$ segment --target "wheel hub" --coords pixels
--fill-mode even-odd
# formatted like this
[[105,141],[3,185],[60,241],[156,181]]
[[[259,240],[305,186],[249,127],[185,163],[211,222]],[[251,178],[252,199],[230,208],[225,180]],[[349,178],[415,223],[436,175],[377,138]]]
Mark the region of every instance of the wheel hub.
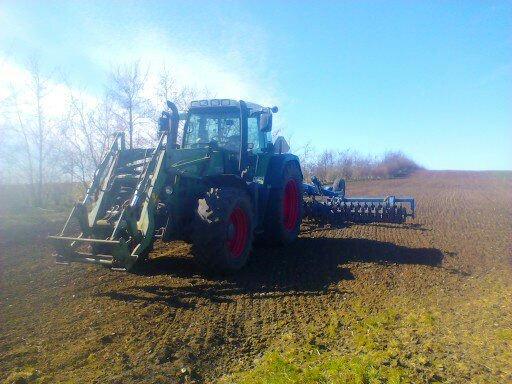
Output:
[[227,245],[232,257],[237,258],[241,256],[244,251],[246,247],[247,243],[249,228],[249,220],[245,211],[241,207],[236,207],[231,213],[229,219],[229,224],[227,230]]
[[298,187],[296,182],[293,178],[287,182],[285,187],[283,203],[283,220],[284,226],[286,230],[291,231],[295,229],[299,215],[300,206],[299,205]]

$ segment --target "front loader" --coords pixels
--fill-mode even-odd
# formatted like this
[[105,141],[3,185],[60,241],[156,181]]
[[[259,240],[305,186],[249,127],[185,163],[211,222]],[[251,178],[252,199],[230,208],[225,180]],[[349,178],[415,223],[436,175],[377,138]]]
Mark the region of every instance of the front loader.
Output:
[[[99,166],[83,201],[76,204],[60,234],[49,237],[55,246],[57,263],[80,262],[102,264],[115,269],[131,270],[147,258],[156,238],[164,241],[183,240],[191,243],[195,261],[205,269],[216,271],[235,271],[244,266],[250,254],[253,241],[257,238],[265,243],[285,245],[297,239],[304,211],[314,217],[320,215],[354,221],[358,217],[366,217],[365,221],[403,222],[409,216],[414,214],[414,200],[410,198],[393,198],[366,200],[370,198],[346,198],[341,182],[330,188],[323,188],[315,178],[313,184],[304,184],[298,157],[286,151],[284,139],[271,143],[272,115],[278,108],[267,108],[253,103],[223,99],[193,101],[184,118],[183,134],[180,143],[177,142],[180,114],[173,103],[167,102],[168,110],[163,112],[159,122],[159,140],[154,148],[126,148],[124,134],[119,133]],[[410,205],[412,213],[401,206],[405,203]]]
[[172,104],[173,114],[163,113],[172,126],[161,133],[158,143],[155,148],[126,149],[124,133],[117,134],[109,150],[98,167],[83,202],[76,203],[62,230],[58,236],[50,236],[57,251],[57,262],[66,263],[72,261],[103,264],[114,268],[131,269],[138,261],[143,260],[151,249],[153,243],[159,196],[166,180],[164,169],[167,161],[166,157],[171,143],[172,132],[177,132],[178,122],[178,112]]

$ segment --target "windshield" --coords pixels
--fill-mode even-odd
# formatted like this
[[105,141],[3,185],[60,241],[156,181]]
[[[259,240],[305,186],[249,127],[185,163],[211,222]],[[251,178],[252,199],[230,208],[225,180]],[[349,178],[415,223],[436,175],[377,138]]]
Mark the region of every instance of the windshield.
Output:
[[238,111],[220,110],[215,111],[210,111],[192,112],[189,117],[185,130],[185,134],[183,142],[183,148],[192,148],[205,147],[215,142],[218,146],[228,150],[239,151],[241,141],[240,128],[240,121]]

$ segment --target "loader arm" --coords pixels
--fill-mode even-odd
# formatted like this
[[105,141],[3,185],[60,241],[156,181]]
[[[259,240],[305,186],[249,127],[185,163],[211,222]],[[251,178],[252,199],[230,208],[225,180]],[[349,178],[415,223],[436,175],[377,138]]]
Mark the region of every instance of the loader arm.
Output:
[[165,147],[161,140],[153,156],[154,168],[153,172],[148,172],[146,177],[139,183],[140,189],[134,197],[129,208],[131,210],[136,210],[139,205],[141,208],[135,226],[140,237],[140,241],[135,247],[132,252],[131,257],[137,259],[149,251],[154,240],[156,209],[160,193],[164,185],[167,176],[165,170],[166,152]]

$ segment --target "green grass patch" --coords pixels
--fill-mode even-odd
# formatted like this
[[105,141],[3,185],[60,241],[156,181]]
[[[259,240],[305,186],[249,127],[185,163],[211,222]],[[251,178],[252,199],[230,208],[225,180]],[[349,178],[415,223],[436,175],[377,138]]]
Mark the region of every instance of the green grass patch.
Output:
[[500,340],[512,343],[512,329],[508,328],[506,329],[501,329],[497,331],[497,336]]
[[402,367],[386,365],[385,361],[388,355],[387,351],[374,351],[369,353],[354,355],[343,355],[334,351],[323,351],[312,346],[302,347],[294,344],[280,350],[266,353],[253,370],[237,374],[225,379],[224,383],[257,384],[323,383],[379,384],[384,383],[396,384],[403,383],[410,383],[408,370]]
[[31,367],[26,367],[26,368],[13,372],[4,380],[3,384],[27,384],[33,382],[38,378],[39,372],[35,368]]
[[[242,372],[223,378],[224,383],[288,384],[295,383],[315,383],[394,384],[411,382],[412,372],[410,368],[402,365],[400,359],[401,343],[396,334],[402,321],[397,311],[390,309],[371,314],[361,303],[354,302],[352,307],[343,313],[331,312],[319,336],[306,342],[293,339],[292,335],[286,335],[260,359],[252,370]],[[337,341],[343,339],[350,348],[342,350],[337,347]]]

